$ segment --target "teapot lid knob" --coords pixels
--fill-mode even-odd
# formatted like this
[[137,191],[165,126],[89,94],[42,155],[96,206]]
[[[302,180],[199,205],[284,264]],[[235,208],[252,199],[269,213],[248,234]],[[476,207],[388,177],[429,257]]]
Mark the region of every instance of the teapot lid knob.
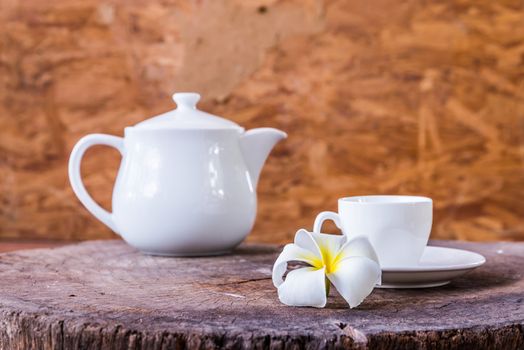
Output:
[[178,108],[182,108],[180,109],[187,108],[196,109],[196,106],[201,97],[200,94],[196,93],[189,93],[185,92],[187,93],[175,93],[172,97]]
[[177,106],[176,109],[166,112],[136,124],[135,127],[153,130],[163,129],[180,130],[217,130],[232,129],[243,133],[244,129],[234,122],[206,112],[199,110],[196,106],[200,98],[200,94],[191,92],[174,93],[172,97]]

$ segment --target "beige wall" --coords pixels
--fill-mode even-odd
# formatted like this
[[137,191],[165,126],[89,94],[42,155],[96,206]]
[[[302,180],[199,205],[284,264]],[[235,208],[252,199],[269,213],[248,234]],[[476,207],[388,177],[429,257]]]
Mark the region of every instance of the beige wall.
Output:
[[[435,198],[434,238],[485,240],[524,239],[524,13],[522,1],[461,0],[436,2],[408,1],[169,1],[66,1],[8,0],[0,2],[0,238],[90,239],[112,237],[111,233],[84,210],[69,189],[66,171],[67,157],[75,141],[87,133],[100,132],[121,135],[124,127],[174,107],[169,95],[175,91],[197,91],[203,93],[203,109],[228,117],[246,127],[273,126],[287,131],[291,137],[274,150],[263,172],[259,189],[259,215],[251,240],[278,242],[288,240],[298,227],[310,227],[317,211],[336,209],[336,197],[372,193],[424,194]],[[103,148],[90,151],[84,165],[85,181],[95,197],[108,206],[118,159],[117,153]]]

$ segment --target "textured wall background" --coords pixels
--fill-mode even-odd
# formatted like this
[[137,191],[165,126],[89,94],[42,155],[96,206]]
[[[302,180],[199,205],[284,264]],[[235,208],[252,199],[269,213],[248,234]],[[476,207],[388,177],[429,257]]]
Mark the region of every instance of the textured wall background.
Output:
[[[347,1],[294,0],[286,1],[111,1],[93,0],[73,1],[3,0],[0,4],[0,238],[86,239],[112,237],[111,233],[83,209],[69,188],[66,171],[68,154],[76,141],[85,134],[99,132],[121,135],[124,127],[174,107],[169,97],[173,91],[200,91],[204,97],[201,108],[228,117],[247,127],[272,126],[286,130],[291,137],[274,150],[264,170],[259,188],[259,215],[251,240],[288,241],[298,227],[311,227],[317,211],[336,209],[336,199],[341,196],[376,193],[422,194],[435,198],[435,222],[432,238],[524,240],[524,2],[480,0],[442,1],[353,0]],[[93,196],[109,207],[112,185],[119,159],[115,151],[101,148],[90,151],[84,163],[85,181]]]

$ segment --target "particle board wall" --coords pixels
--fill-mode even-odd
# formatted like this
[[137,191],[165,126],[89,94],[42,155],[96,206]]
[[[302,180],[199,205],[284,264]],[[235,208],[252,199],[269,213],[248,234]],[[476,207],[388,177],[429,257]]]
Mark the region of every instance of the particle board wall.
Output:
[[[317,212],[336,209],[337,197],[366,194],[418,194],[433,197],[435,206],[433,238],[477,240],[524,240],[524,6],[522,1],[463,0],[459,1],[254,1],[65,1],[9,0],[0,2],[0,238],[75,240],[113,237],[111,232],[89,215],[73,195],[67,180],[67,159],[72,146],[82,135],[98,132],[121,135],[124,127],[174,107],[169,95],[175,91],[199,91],[203,96],[201,108],[234,120],[246,127],[271,126],[286,130],[290,137],[275,149],[264,168],[259,186],[259,214],[250,240],[270,242],[288,241],[299,227],[310,228]],[[119,158],[115,151],[99,147],[89,152],[83,164],[85,182],[94,196],[109,209],[112,186]]]

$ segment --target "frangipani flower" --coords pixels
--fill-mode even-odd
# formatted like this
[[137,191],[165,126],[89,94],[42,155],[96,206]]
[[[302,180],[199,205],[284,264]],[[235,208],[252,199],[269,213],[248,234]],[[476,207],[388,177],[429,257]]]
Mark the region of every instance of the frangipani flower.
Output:
[[[272,277],[274,286],[278,289],[278,295],[281,302],[291,306],[302,306],[325,307],[330,284],[331,283],[352,308],[358,306],[371,292],[376,284],[381,284],[381,271],[377,256],[369,241],[364,237],[358,237],[348,240],[346,236],[308,232],[301,228],[295,235],[294,243],[286,245],[274,264]],[[287,270],[287,264],[291,261],[305,262],[309,266],[296,269],[289,272],[284,281],[283,276]]]

